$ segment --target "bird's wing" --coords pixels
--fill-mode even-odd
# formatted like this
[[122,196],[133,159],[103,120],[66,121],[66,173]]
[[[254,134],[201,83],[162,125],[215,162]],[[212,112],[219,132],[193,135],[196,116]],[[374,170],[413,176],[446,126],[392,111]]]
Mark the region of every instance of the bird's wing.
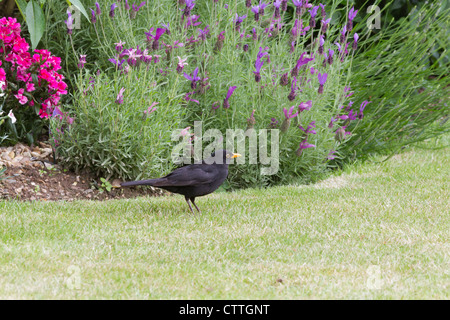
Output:
[[211,165],[189,165],[184,167],[178,168],[168,175],[164,177],[159,179],[153,186],[192,186],[206,184],[210,183],[214,181],[218,178],[218,169]]

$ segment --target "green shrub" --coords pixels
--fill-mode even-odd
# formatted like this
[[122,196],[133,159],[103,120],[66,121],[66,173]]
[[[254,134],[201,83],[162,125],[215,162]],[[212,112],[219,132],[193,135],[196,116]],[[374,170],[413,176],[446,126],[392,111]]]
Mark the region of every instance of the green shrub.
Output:
[[364,159],[374,153],[393,154],[406,145],[434,137],[449,131],[450,127],[447,121],[450,111],[448,101],[450,80],[448,79],[449,61],[448,55],[450,22],[448,18],[450,10],[445,4],[429,3],[411,12],[408,16],[389,26],[384,26],[375,37],[362,44],[365,48],[353,61],[355,72],[352,77],[352,85],[364,96],[370,96],[372,103],[366,107],[364,120],[355,127],[349,127],[353,134],[340,149],[343,156],[341,161],[349,161],[355,158]]
[[[170,144],[172,131],[178,128],[183,110],[176,100],[172,101],[150,81],[144,81],[137,83],[136,79],[145,79],[152,73],[143,67],[131,69],[128,74],[111,78],[105,73],[94,76],[88,72],[81,74],[77,79],[77,87],[74,98],[75,105],[65,107],[73,121],[72,125],[67,125],[65,119],[60,120],[55,118],[52,122],[53,143],[56,147],[59,162],[63,165],[78,171],[85,169],[93,172],[98,176],[106,177],[137,178],[150,175],[157,175],[168,172],[173,166],[168,160],[171,156]],[[115,100],[123,87],[123,103],[116,103]],[[154,111],[150,113],[147,112],[154,102],[158,102]]]
[[[297,111],[300,104],[312,100],[312,107],[291,119],[289,129],[280,133],[279,148],[279,169],[276,175],[260,175],[263,165],[246,164],[233,167],[226,187],[259,186],[314,181],[330,167],[370,153],[393,150],[422,129],[431,133],[420,138],[440,133],[434,124],[448,113],[443,107],[432,107],[425,112],[414,104],[435,101],[442,92],[446,79],[441,77],[446,65],[440,57],[431,67],[423,59],[425,54],[441,53],[448,43],[448,36],[438,27],[448,28],[448,22],[443,19],[449,11],[443,9],[437,14],[436,5],[424,5],[419,12],[423,16],[420,23],[409,18],[386,26],[371,39],[366,25],[367,15],[359,11],[352,32],[347,32],[348,52],[341,61],[335,42],[339,42],[342,26],[347,23],[349,6],[340,7],[346,1],[334,1],[326,6],[327,18],[332,17],[323,49],[327,54],[331,48],[335,51],[333,64],[324,63],[324,56],[318,53],[321,19],[319,10],[315,31],[292,37],[291,33],[296,19],[295,10],[291,2],[287,12],[282,12],[280,23],[270,24],[274,6],[267,7],[265,14],[255,23],[252,12],[241,3],[230,3],[227,9],[224,2],[198,1],[191,14],[199,15],[200,25],[185,28],[184,6],[168,0],[145,5],[135,15],[126,10],[124,1],[119,2],[113,19],[108,15],[110,8],[102,5],[102,13],[93,24],[82,18],[81,29],[74,30],[71,36],[66,35],[64,8],[61,2],[49,7],[47,14],[55,19],[43,41],[48,46],[65,57],[65,67],[68,74],[78,69],[80,54],[87,55],[83,72],[91,71],[79,77],[71,77],[74,94],[65,109],[76,120],[57,137],[61,162],[75,169],[89,168],[101,176],[129,178],[152,177],[162,175],[170,169],[170,153],[177,142],[171,141],[171,132],[177,128],[194,127],[194,121],[202,121],[203,131],[216,128],[224,135],[227,129],[280,129],[285,119],[283,109]],[[120,41],[126,42],[124,49],[148,49],[147,55],[158,56],[158,63],[141,63],[138,68],[125,61],[119,69],[108,59],[129,59],[127,54],[120,57],[114,46]],[[288,100],[294,78],[290,73],[303,52],[315,59],[299,69],[298,80],[301,85],[294,100]],[[164,33],[156,50],[152,50],[153,41],[147,41],[146,32],[154,33],[163,24],[170,24],[170,34]],[[161,103],[148,124],[142,121],[143,111],[154,101]],[[194,90],[184,74],[192,75],[197,67],[200,79]],[[328,74],[323,93],[319,93],[318,72]],[[260,82],[255,81],[255,64],[257,60],[263,61]],[[116,105],[114,101],[121,87],[125,88],[123,105]],[[188,59],[182,73],[177,72],[178,57]],[[360,34],[357,53],[351,48],[355,31]],[[247,15],[237,31],[235,23],[236,15]],[[201,32],[207,25],[209,32],[205,39],[199,39]],[[305,134],[305,130],[314,120],[314,133]],[[280,85],[281,76],[288,73],[287,86]],[[302,150],[298,148],[302,142],[316,146]],[[85,8],[95,8],[94,1],[85,1]],[[224,105],[227,92],[235,86],[235,90]],[[424,85],[430,89],[419,95],[417,90]],[[304,12],[304,28],[308,24],[309,12]],[[292,40],[296,41],[294,53],[290,52]],[[427,74],[437,76],[436,80],[428,81]],[[183,43],[183,47],[173,47],[177,40]],[[360,108],[370,100],[362,114]],[[94,88],[90,89],[89,78],[94,82]],[[427,25],[425,19],[436,19]],[[258,39],[253,39],[253,27]],[[330,120],[339,118],[336,122],[330,124]],[[101,69],[100,76],[94,74]]]
[[[58,137],[60,158],[63,163],[75,169],[88,168],[101,175],[131,178],[158,176],[165,172],[170,153],[175,143],[170,140],[171,133],[175,128],[194,127],[194,121],[202,121],[203,130],[218,129],[224,136],[227,129],[255,129],[257,133],[268,128],[281,130],[278,148],[279,169],[276,175],[261,175],[262,164],[256,166],[247,164],[236,167],[229,179],[231,186],[257,186],[292,182],[296,179],[306,182],[316,179],[326,170],[329,152],[335,150],[340,142],[335,139],[337,129],[343,126],[344,120],[338,120],[329,128],[330,119],[349,113],[342,106],[348,103],[347,87],[354,53],[352,47],[354,32],[348,32],[345,36],[351,41],[346,55],[344,45],[340,54],[334,42],[339,40],[342,25],[337,22],[329,25],[323,51],[328,54],[334,49],[334,60],[327,63],[322,55],[317,53],[321,31],[321,11],[317,15],[317,33],[311,38],[311,31],[298,30],[298,35],[292,36],[294,26],[300,27],[302,22],[292,19],[291,11],[283,14],[276,24],[270,24],[270,17],[274,14],[273,7],[266,8],[266,14],[257,22],[244,4],[225,6],[223,2],[213,3],[200,1],[190,14],[201,14],[202,25],[186,27],[187,19],[172,1],[162,1],[153,7],[145,4],[132,20],[123,2],[119,3],[113,19],[108,15],[109,7],[101,7],[102,14],[96,16],[96,22],[67,36],[65,41],[75,48],[77,59],[70,59],[72,65],[78,64],[79,53],[87,54],[85,69],[102,70],[99,77],[92,75],[95,88],[87,90],[88,75],[77,82],[72,106],[66,108],[75,119],[72,126],[64,131],[64,136]],[[125,48],[141,54],[144,49],[150,50],[145,54],[159,57],[157,63],[142,63],[137,67],[128,61],[117,67],[108,60],[129,59],[129,53],[114,49],[119,40],[126,43]],[[153,26],[153,36],[158,28],[162,28],[161,23],[170,23],[170,35],[164,32],[156,49],[152,51],[153,41],[148,41],[145,34]],[[142,113],[153,100],[161,103],[148,124],[142,121]],[[126,93],[125,104],[117,106],[113,100],[122,86]],[[177,72],[178,57],[186,57],[188,65],[181,72]],[[191,75],[198,69],[197,87],[193,89],[192,83],[184,73]],[[318,74],[328,74],[321,93]],[[259,80],[255,74],[257,60],[263,64]],[[240,16],[249,14],[236,29],[236,12]],[[330,17],[335,8],[334,4],[325,10]],[[287,121],[284,111],[290,110],[293,116]],[[296,73],[292,70],[299,60],[303,60]],[[312,104],[300,113],[299,105]],[[201,40],[199,29],[209,33]],[[174,48],[176,40],[183,42],[183,46]],[[283,86],[280,79],[285,73],[287,78]],[[226,99],[231,87],[236,87],[234,92]],[[256,31],[257,39],[253,38],[252,28]],[[243,50],[245,44],[249,51]]]

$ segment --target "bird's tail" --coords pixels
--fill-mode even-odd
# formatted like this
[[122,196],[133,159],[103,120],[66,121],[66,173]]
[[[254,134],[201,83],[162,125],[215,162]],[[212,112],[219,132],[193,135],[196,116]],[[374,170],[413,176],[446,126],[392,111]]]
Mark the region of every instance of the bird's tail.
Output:
[[121,183],[121,187],[125,187],[141,185],[147,185],[151,186],[155,183],[154,182],[158,180],[159,179],[148,179],[150,180],[145,180],[135,181],[125,182]]

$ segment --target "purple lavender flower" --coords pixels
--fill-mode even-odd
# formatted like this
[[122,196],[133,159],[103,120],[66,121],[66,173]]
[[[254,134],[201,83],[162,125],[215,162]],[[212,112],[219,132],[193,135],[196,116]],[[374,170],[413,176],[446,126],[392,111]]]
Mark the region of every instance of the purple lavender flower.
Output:
[[244,52],[247,52],[249,49],[249,45],[248,44],[244,44],[243,49]]
[[311,61],[315,60],[313,59],[315,58],[304,58],[304,57],[306,54],[306,52],[303,52],[297,62],[294,68],[292,69],[291,74],[291,75],[296,76],[298,76],[298,72],[301,66],[305,65]]
[[309,148],[316,147],[316,146],[307,142],[307,139],[304,139],[304,140],[300,142],[299,147],[296,152],[296,154],[299,158],[302,154],[303,150]]
[[223,47],[223,43],[225,38],[225,34],[224,36],[225,31],[223,31],[218,35],[216,45],[215,43],[214,51],[215,53],[220,52]]
[[286,0],[281,0],[282,4],[281,2],[281,9],[282,11],[286,11],[287,9],[288,1]]
[[350,121],[356,120],[357,116],[357,112],[354,112],[353,109],[351,109],[348,115],[348,120],[352,120]]
[[300,129],[306,133],[307,134],[311,133],[312,134],[317,134],[317,132],[312,128],[316,128],[315,121],[312,121],[307,127],[306,129],[304,128],[300,125],[299,124],[299,129]]
[[329,129],[333,128],[334,125],[334,121],[335,123],[338,119],[338,117],[334,118],[336,117],[332,117],[329,123],[328,128],[331,128]]
[[321,31],[323,34],[326,33],[326,32],[328,28],[328,26],[331,20],[331,18],[330,18],[326,20],[322,20],[322,27]]
[[289,110],[285,108],[283,108],[283,110],[285,118],[282,124],[280,129],[282,132],[286,132],[289,129],[291,121],[291,118],[295,118],[298,114],[298,110],[294,115],[295,106],[293,106],[289,108]]
[[273,2],[273,6],[275,7],[274,13],[274,17],[275,19],[279,19],[280,17],[280,7],[282,3],[282,1],[280,0],[276,0]]
[[143,112],[148,115],[156,111],[158,109],[155,106],[160,103],[157,102],[153,102],[149,108],[148,106],[148,109]]
[[254,14],[254,17],[255,21],[259,21],[259,15],[260,15],[259,13],[260,9],[259,5],[255,5],[257,6],[252,6],[251,10]]
[[188,80],[191,81],[191,87],[194,91],[197,85],[197,83],[196,82],[200,80],[200,77],[198,77],[198,67],[196,67],[192,75],[193,76],[186,74],[188,73],[184,73],[184,77]]
[[324,6],[321,2],[319,5],[321,9],[321,15],[323,19],[326,17],[325,4]]
[[345,130],[347,126],[343,126],[343,127],[338,128],[335,133],[335,138],[337,141],[341,141],[344,140],[346,135],[351,135],[351,132],[349,132]]
[[353,19],[356,17],[358,10],[354,10],[354,7],[352,7],[349,12],[348,17],[347,29],[350,31],[352,30],[353,26]]
[[292,0],[293,3],[296,8],[296,14],[297,16],[301,16],[303,14],[302,9],[303,5],[302,0]]
[[289,101],[293,101],[296,97],[296,95],[295,91],[297,88],[296,89],[297,80],[295,76],[293,76],[294,79],[291,84],[291,91],[289,95],[288,94],[288,99]]
[[246,7],[249,8],[251,7],[251,0],[246,0],[245,3]]
[[247,118],[247,124],[248,122],[247,129],[252,129],[256,123],[256,120],[254,116],[255,110],[254,108],[250,117],[251,118]]
[[213,101],[212,107],[211,105],[212,110],[216,110],[220,107],[220,103],[219,101],[215,101],[214,103]]
[[155,50],[157,50],[159,47],[159,40],[161,36],[165,33],[166,29],[162,28],[157,28],[154,37],[152,34],[153,40],[152,49]]
[[125,59],[119,60],[121,61],[112,58],[107,60],[109,61],[115,65],[116,65],[119,70],[123,69],[122,68],[122,65],[125,61]]
[[241,16],[240,18],[236,12],[235,21],[234,19],[235,25],[235,29],[237,32],[240,28],[240,26],[243,21],[247,16],[248,15],[245,15]]
[[113,3],[110,8],[109,16],[112,18],[114,18],[115,14],[115,8],[117,8],[117,5],[114,3]]
[[266,63],[270,63],[270,57],[269,53],[264,51],[264,50],[268,50],[270,48],[266,47],[264,49],[261,47],[260,46],[259,51],[257,55],[257,58],[260,59],[264,57],[265,55],[266,57]]
[[294,53],[295,51],[295,49],[297,41],[292,41],[291,44],[290,50],[290,54]]
[[168,35],[169,35],[171,34],[170,29],[170,25],[168,22],[167,24],[161,23],[162,27],[165,28],[166,31],[164,32]]
[[194,26],[194,27],[199,25],[203,22],[197,21],[200,17],[201,16],[195,15],[191,15],[193,16],[188,16],[185,27],[186,29],[190,27],[190,26]]
[[327,59],[328,64],[331,65],[333,63],[333,59],[334,51],[335,50],[329,49],[329,53]]
[[91,19],[90,19],[92,24],[95,24],[97,20],[95,12],[93,9],[89,9],[91,10]]
[[311,109],[312,105],[312,100],[308,100],[310,101],[300,103],[300,105],[298,107],[299,112],[308,111]]
[[356,33],[354,33],[354,41],[352,45],[352,48],[355,52],[357,48],[357,44],[359,37],[360,36]]
[[83,69],[85,64],[86,64],[86,55],[80,55],[78,66],[79,69]]
[[178,59],[179,61],[177,65],[176,71],[179,73],[181,73],[185,65],[187,65],[186,60],[188,59],[186,58],[183,59],[178,56]]
[[124,102],[123,97],[123,93],[125,90],[126,89],[122,87],[119,92],[115,101],[115,103],[120,104],[122,104]]
[[288,73],[284,73],[281,77],[280,79],[280,83],[282,86],[286,86],[288,83],[289,82],[288,77]]
[[341,43],[345,43],[346,42],[347,32],[347,26],[344,25],[342,32],[341,30],[340,41]]
[[125,0],[125,10],[128,10],[126,11],[130,10],[130,5],[128,4],[128,0]]
[[257,32],[255,28],[253,28],[252,31],[252,40],[255,41],[258,39]]
[[185,2],[186,6],[183,13],[183,18],[186,17],[190,16],[191,10],[194,8],[195,4],[195,0],[186,0]]
[[283,108],[284,116],[285,114],[285,119],[289,119],[294,118],[299,114],[298,110],[296,113],[293,113],[295,109],[296,106],[293,106],[289,108],[289,110],[285,108]]
[[199,104],[199,101],[195,99],[190,98],[189,96],[195,93],[193,92],[190,92],[186,93],[184,98],[187,102],[191,101],[196,103]]
[[303,58],[306,53],[305,51],[301,56],[299,60],[297,62],[296,67],[299,68],[304,65],[305,65],[310,62],[314,60],[314,57],[310,58],[306,58],[308,57]]
[[269,126],[270,129],[276,129],[278,125],[279,121],[275,118],[272,117]]
[[67,27],[67,34],[71,35],[73,32],[73,28],[74,28],[72,15],[68,10],[67,15],[68,13],[68,19],[64,21]]
[[265,8],[269,5],[266,3],[262,2],[262,0],[260,0],[259,3],[259,14],[263,16],[265,12]]
[[206,36],[208,35],[210,31],[209,29],[209,25],[207,25],[203,30],[200,28],[197,29],[199,33],[199,38],[204,41],[206,40]]
[[115,47],[116,51],[120,52],[119,53],[123,51],[123,45],[127,43],[120,41],[118,42],[120,43],[115,43],[116,46]]
[[138,59],[142,56],[141,51],[137,48],[135,49],[131,49],[127,50],[128,59],[127,60],[128,65],[133,66],[137,66],[139,62]]
[[307,11],[309,12],[311,17],[310,16],[310,21],[309,25],[313,28],[316,26],[316,22],[315,18],[317,14],[317,12],[319,8],[319,6],[315,6],[310,10]]
[[334,153],[336,153],[336,151],[332,150],[331,149],[327,156],[328,161],[329,160],[331,160],[335,159],[335,157]]
[[233,86],[229,88],[227,93],[226,97],[223,102],[223,107],[226,109],[228,109],[230,106],[228,101],[231,96],[236,88],[237,88],[237,86]]
[[363,112],[365,108],[370,102],[366,100],[364,101],[363,101],[360,107],[358,117],[359,119],[363,119],[364,115]]
[[297,18],[292,29],[291,30],[292,37],[296,37],[299,35],[305,35],[306,33],[310,28],[310,26],[303,28],[303,23],[302,19],[298,20]]
[[335,42],[335,44],[338,48],[339,53],[342,54],[342,46],[337,42]]
[[98,17],[101,13],[101,11],[100,6],[98,2],[95,2],[96,9],[96,13]]
[[323,46],[325,42],[324,37],[325,36],[321,35],[319,41],[319,45],[318,52],[319,54],[323,54],[324,50],[324,47]]
[[255,69],[257,70],[252,72],[255,74],[255,80],[256,82],[260,82],[261,78],[260,72],[263,65],[263,60],[262,62],[258,56],[255,63]]
[[145,0],[144,2],[141,2],[137,7],[133,2],[132,9],[130,12],[130,18],[133,19],[136,17],[137,13],[141,8],[142,7],[146,4]]
[[328,74],[327,73],[321,74],[319,71],[318,76],[319,84],[319,88],[318,93],[321,94],[323,93],[323,89],[325,82],[326,84]]

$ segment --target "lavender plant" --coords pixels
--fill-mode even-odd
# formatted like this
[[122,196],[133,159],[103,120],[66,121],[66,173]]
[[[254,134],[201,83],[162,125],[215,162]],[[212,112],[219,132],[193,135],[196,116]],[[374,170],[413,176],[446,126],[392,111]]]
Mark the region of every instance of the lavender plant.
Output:
[[367,76],[364,68],[382,62],[370,53],[359,59],[357,50],[367,44],[356,7],[338,8],[339,0],[324,4],[314,1],[288,1],[295,10],[293,17],[285,1],[265,2],[184,1],[163,0],[150,5],[145,2],[132,5],[127,1],[115,2],[113,18],[111,4],[86,1],[86,6],[91,8],[91,25],[66,36],[67,53],[75,51],[66,62],[68,70],[79,64],[79,54],[86,55],[80,75],[74,78],[75,92],[72,104],[65,107],[74,119],[73,125],[58,138],[60,154],[68,166],[79,168],[91,168],[100,175],[133,178],[156,176],[168,172],[170,153],[176,142],[171,141],[169,133],[178,128],[194,127],[194,121],[202,121],[203,130],[219,129],[224,135],[227,129],[280,129],[278,174],[267,176],[260,174],[261,165],[248,163],[237,166],[228,179],[230,187],[255,186],[291,183],[295,181],[308,182],[321,176],[331,163],[337,163],[350,154],[357,141],[370,136],[372,114],[383,100],[377,99],[366,86],[362,75]]
[[[339,117],[351,111],[341,107],[345,102],[349,103],[349,95],[345,92],[346,80],[354,54],[350,49],[341,52],[334,63],[318,50],[321,46],[325,52],[332,52],[340,36],[336,30],[342,28],[330,24],[326,30],[315,21],[320,8],[304,1],[293,21],[287,21],[287,11],[282,10],[282,1],[272,4],[260,2],[251,9],[237,3],[226,6],[223,1],[202,3],[201,9],[195,0],[183,2],[161,1],[153,7],[142,1],[134,11],[126,1],[109,4],[87,3],[91,13],[91,25],[77,35],[77,29],[67,36],[80,74],[73,78],[76,88],[72,105],[65,108],[74,120],[72,125],[56,137],[58,153],[62,162],[76,169],[91,168],[97,175],[134,178],[164,174],[170,167],[167,161],[175,142],[171,141],[170,133],[177,128],[193,127],[195,121],[202,120],[203,130],[218,129],[224,134],[228,128],[281,129],[278,155],[281,168],[275,176],[260,176],[260,164],[238,166],[230,180],[231,185],[245,185],[250,186],[292,182],[295,177],[308,181],[326,170],[327,156],[341,142],[335,139],[336,132],[345,122]],[[80,38],[83,34],[97,44],[97,55],[92,57]],[[145,112],[153,102],[158,102],[157,112]],[[320,13],[325,20],[327,8],[322,4]],[[345,36],[353,39],[354,34],[349,29]],[[327,126],[333,117],[337,119],[332,127]],[[334,9],[331,5],[327,14],[332,15]],[[306,27],[304,21],[315,22]],[[283,122],[279,128],[276,123]]]

